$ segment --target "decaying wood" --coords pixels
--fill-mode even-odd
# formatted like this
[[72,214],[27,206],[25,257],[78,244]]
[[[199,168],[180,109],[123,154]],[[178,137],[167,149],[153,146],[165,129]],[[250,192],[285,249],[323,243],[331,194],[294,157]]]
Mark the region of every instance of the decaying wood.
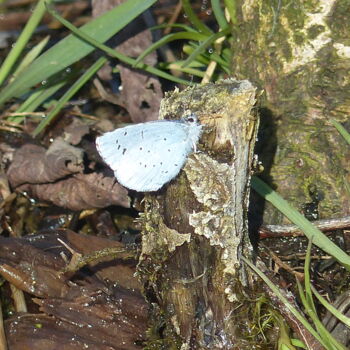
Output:
[[190,156],[184,169],[176,179],[157,195],[146,197],[145,202],[145,211],[141,219],[143,226],[143,246],[138,270],[144,284],[145,294],[152,305],[156,323],[164,328],[163,333],[168,335],[172,343],[177,337],[180,349],[227,349],[233,344],[239,344],[240,338],[237,334],[238,325],[235,314],[243,295],[252,287],[253,278],[245,269],[240,260],[241,255],[252,257],[252,248],[247,235],[247,212],[250,174],[258,122],[253,110],[255,99],[255,89],[250,82],[229,79],[213,84],[208,84],[169,94],[162,103],[160,115],[164,118],[177,119],[189,110],[197,114],[204,129],[197,152]]
[[[148,313],[147,306],[140,292],[140,285],[134,277],[135,265],[134,254],[126,251],[123,243],[99,237],[78,234],[69,230],[47,230],[35,235],[18,238],[0,236],[0,273],[2,278],[27,293],[28,312],[15,313],[7,318],[5,325],[8,348],[12,350],[34,349],[41,350],[65,349],[124,350],[139,350],[145,337]],[[113,248],[119,251],[118,258],[111,263],[111,257],[101,256],[73,276],[71,272],[62,273],[71,256],[70,250],[86,257],[96,251],[102,251]],[[32,300],[40,309],[35,311],[29,296],[36,296]]]

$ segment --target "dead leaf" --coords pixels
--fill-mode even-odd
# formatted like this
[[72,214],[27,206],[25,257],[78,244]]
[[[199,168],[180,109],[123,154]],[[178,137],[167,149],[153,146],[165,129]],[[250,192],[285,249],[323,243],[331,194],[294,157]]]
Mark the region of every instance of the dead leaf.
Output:
[[83,150],[70,145],[61,139],[57,138],[52,144],[47,151],[44,147],[32,144],[26,144],[21,147],[15,152],[13,160],[7,172],[7,176],[12,187],[16,187],[25,183],[31,183],[33,184],[53,182],[70,174],[81,172],[83,171]]
[[[158,119],[160,101],[163,95],[160,82],[158,78],[136,69],[132,69],[123,65],[118,65],[120,72],[122,87],[121,98],[133,122],[138,123]],[[144,15],[137,18],[124,28],[113,38],[109,42],[120,52],[130,57],[137,57],[152,44],[152,33],[148,28],[156,24],[148,11]],[[93,11],[93,16],[96,17],[126,1],[120,0],[96,0],[92,1]],[[98,73],[99,77],[104,80],[112,80],[112,69],[109,65],[105,65]],[[157,61],[157,52],[153,52],[145,58],[144,62],[149,65],[154,66]]]
[[116,182],[114,178],[109,177],[105,177],[101,174],[93,173],[91,174],[78,174],[63,180],[47,184],[26,184],[19,187],[18,190],[27,192],[32,196],[41,200],[51,202],[58,206],[74,210],[81,210],[95,208],[101,208],[113,205],[117,205],[125,207],[130,207],[130,200],[127,190]]

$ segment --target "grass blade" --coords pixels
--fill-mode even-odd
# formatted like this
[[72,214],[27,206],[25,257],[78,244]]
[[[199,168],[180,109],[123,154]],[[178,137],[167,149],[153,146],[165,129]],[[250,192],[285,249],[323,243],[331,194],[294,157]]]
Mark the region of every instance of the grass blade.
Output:
[[78,37],[89,43],[104,52],[111,57],[116,58],[122,62],[139,69],[141,69],[147,72],[180,84],[191,85],[189,81],[175,77],[167,73],[152,66],[149,66],[143,63],[136,64],[136,60],[124,55],[116,50],[113,49],[99,42],[80,30],[57,14],[55,14],[55,18],[58,20]]
[[324,346],[326,346],[321,338],[309,323],[289,301],[283,295],[279,290],[277,286],[273,283],[255,266],[247,259],[243,257],[242,256],[242,260],[262,279],[275,294],[284,304],[293,315],[298,319],[309,332]]
[[7,56],[0,69],[0,85],[2,85],[4,81],[7,77],[12,69],[18,58],[27,44],[32,34],[37,27],[42,18],[46,11],[46,7],[44,6],[48,3],[51,3],[52,0],[40,0],[36,6],[29,20],[26,25],[11,51]]
[[225,17],[225,15],[220,5],[220,0],[212,0],[211,3],[214,15],[221,29],[226,28],[228,25],[228,23]]
[[33,137],[37,137],[39,133],[43,131],[44,128],[52,122],[55,116],[59,113],[62,108],[74,95],[108,60],[104,57],[101,57],[84,73],[60,99],[53,109],[41,123],[36,128],[33,133]]
[[200,70],[193,67],[194,68],[190,67],[182,68],[182,63],[184,63],[180,60],[173,63],[164,63],[159,66],[163,69],[172,70],[173,70],[181,72],[198,77],[203,78],[205,74],[203,70]]
[[[60,81],[53,84],[48,87],[47,86],[39,88],[16,110],[16,113],[22,113],[22,114],[26,112],[30,113],[34,111],[60,89],[66,85],[67,81],[65,79]],[[8,118],[8,120],[15,123],[19,123],[23,121],[26,117],[22,115],[17,116],[12,116]]]
[[310,222],[281,197],[259,178],[253,175],[251,182],[253,189],[270,202],[290,220],[300,228],[313,243],[339,261],[346,269],[350,270],[350,256],[348,255],[319,230]]
[[346,348],[335,339],[328,331],[324,326],[320,320],[317,314],[313,308],[308,301],[307,296],[303,293],[303,289],[299,281],[297,279],[297,284],[301,301],[306,312],[316,327],[318,335],[322,338],[325,345],[326,349],[335,350],[346,350]]
[[343,323],[349,327],[350,329],[350,318],[346,316],[337,309],[334,306],[327,302],[327,301],[323,296],[319,294],[317,290],[311,285],[311,288],[314,294],[321,304],[336,317]]
[[208,37],[204,35],[197,32],[179,32],[177,33],[169,34],[163,37],[158,41],[153,44],[144,51],[136,60],[135,65],[137,65],[141,60],[142,62],[143,58],[160,47],[165,45],[172,41],[177,40],[188,40],[201,41],[205,41]]
[[193,51],[189,57],[188,57],[183,65],[184,67],[188,65],[191,62],[196,59],[196,57],[204,51],[219,38],[225,36],[230,33],[230,29],[227,27],[221,31],[210,36]]
[[15,80],[19,74],[37,58],[43,50],[45,46],[46,46],[48,42],[50,37],[48,36],[47,36],[42,40],[29,51],[24,57],[19,64],[17,68],[11,77],[11,81]]
[[236,6],[236,1],[234,0],[224,0],[225,6],[229,14],[232,24],[237,24]]
[[[0,99],[0,105],[12,97],[18,97],[28,91],[31,87],[68,67],[93,51],[95,47],[89,43],[74,35],[70,34],[53,47],[48,50],[32,63],[14,82],[10,84],[1,92]],[[123,28],[136,17],[157,1],[155,0],[128,0],[120,5],[81,27],[81,31],[95,39],[104,42]]]
[[203,23],[194,12],[192,8],[189,0],[182,0],[182,3],[184,11],[189,20],[192,24],[198,31],[198,32],[202,33],[206,35],[210,35],[213,33],[212,30]]
[[343,137],[350,146],[350,135],[344,127],[338,122],[334,120],[331,120],[331,122],[335,127],[338,131]]

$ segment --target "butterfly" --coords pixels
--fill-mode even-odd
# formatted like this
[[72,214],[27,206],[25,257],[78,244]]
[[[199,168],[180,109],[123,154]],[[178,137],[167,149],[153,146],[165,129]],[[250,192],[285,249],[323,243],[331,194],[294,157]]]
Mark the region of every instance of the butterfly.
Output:
[[202,128],[195,114],[190,114],[178,120],[159,120],[127,126],[104,134],[96,139],[97,150],[105,162],[114,172],[115,176],[119,183],[128,188],[140,192],[147,192],[156,191],[171,180],[176,177],[184,165],[189,154],[196,150],[196,145],[202,133]]

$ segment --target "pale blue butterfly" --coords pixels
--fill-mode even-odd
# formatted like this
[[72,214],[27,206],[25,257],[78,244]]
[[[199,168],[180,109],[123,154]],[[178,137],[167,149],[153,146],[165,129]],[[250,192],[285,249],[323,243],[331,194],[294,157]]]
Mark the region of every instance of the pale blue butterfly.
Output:
[[127,126],[104,134],[96,139],[96,143],[97,149],[102,158],[113,171],[118,182],[127,188],[141,192],[155,191],[161,188],[165,184],[177,176],[179,172],[184,165],[188,156],[191,152],[196,150],[196,145],[201,135],[202,129],[195,114],[191,114],[178,120],[159,120]]

